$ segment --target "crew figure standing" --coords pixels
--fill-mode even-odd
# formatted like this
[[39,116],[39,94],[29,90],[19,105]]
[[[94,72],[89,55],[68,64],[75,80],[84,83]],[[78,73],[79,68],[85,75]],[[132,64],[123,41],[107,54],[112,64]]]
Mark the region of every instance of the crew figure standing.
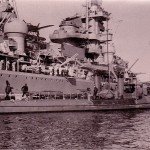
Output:
[[28,87],[26,83],[21,89],[23,93],[22,97],[29,95],[28,94]]
[[87,88],[87,95],[88,101],[91,101],[91,95],[92,97],[91,90],[90,88],[89,88]]
[[12,89],[14,88],[10,87],[10,83],[6,80],[6,86],[5,91],[6,95],[5,100],[10,100],[11,99],[10,94],[12,93]]
[[97,98],[98,88],[95,86],[94,85],[93,97],[94,100]]

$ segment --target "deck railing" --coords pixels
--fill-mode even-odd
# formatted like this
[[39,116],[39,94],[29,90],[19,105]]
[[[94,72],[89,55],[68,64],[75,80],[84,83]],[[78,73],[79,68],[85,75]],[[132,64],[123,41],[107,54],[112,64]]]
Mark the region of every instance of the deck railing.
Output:
[[29,96],[28,96],[30,100],[35,100],[33,99],[38,100],[40,99],[45,100],[62,100],[62,99],[64,100],[69,99],[67,100],[71,99],[70,100],[76,99],[80,100],[81,99],[87,99],[87,93],[68,93],[68,94],[66,93],[53,91],[49,91],[37,92],[31,91],[33,92],[29,92]]

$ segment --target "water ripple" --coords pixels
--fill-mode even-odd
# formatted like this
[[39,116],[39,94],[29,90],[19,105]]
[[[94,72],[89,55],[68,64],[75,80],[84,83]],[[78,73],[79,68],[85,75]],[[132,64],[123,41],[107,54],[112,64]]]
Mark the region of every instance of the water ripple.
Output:
[[150,118],[149,111],[140,110],[136,111],[111,111],[103,112],[63,113],[53,113],[27,114],[5,115],[0,115],[0,149],[41,149],[64,150],[126,150],[146,150],[150,149],[150,130],[149,126]]

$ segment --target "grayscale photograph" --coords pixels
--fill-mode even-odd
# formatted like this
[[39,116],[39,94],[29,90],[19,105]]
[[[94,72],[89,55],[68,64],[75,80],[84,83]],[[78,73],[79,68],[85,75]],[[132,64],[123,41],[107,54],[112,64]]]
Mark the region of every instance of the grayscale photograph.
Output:
[[150,148],[150,80],[150,72],[149,68],[150,60],[150,0],[0,0],[0,150],[95,150],[149,150]]

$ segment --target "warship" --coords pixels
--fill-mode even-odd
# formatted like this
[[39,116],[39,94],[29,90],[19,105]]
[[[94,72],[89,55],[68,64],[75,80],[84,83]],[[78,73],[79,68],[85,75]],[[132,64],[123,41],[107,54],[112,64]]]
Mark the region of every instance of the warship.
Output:
[[[116,55],[114,45],[112,39],[113,35],[110,31],[108,26],[110,18],[110,14],[102,8],[102,4],[97,0],[87,0],[83,14],[76,14],[72,17],[68,17],[60,22],[59,29],[50,34],[50,42],[46,42],[45,38],[40,36],[39,30],[53,26],[54,25],[48,25],[40,27],[40,24],[35,25],[19,19],[15,1],[1,0],[0,3],[0,86],[0,113],[11,113],[34,112],[72,111],[93,111],[102,110],[123,109],[150,108],[148,86],[139,82],[138,81],[136,73],[133,73],[128,66],[128,62]],[[28,92],[24,97],[22,94],[22,87],[26,84],[28,87]],[[9,97],[6,98],[6,87],[8,84],[11,88],[11,92],[9,93]],[[59,45],[59,48],[52,47],[53,43]]]

